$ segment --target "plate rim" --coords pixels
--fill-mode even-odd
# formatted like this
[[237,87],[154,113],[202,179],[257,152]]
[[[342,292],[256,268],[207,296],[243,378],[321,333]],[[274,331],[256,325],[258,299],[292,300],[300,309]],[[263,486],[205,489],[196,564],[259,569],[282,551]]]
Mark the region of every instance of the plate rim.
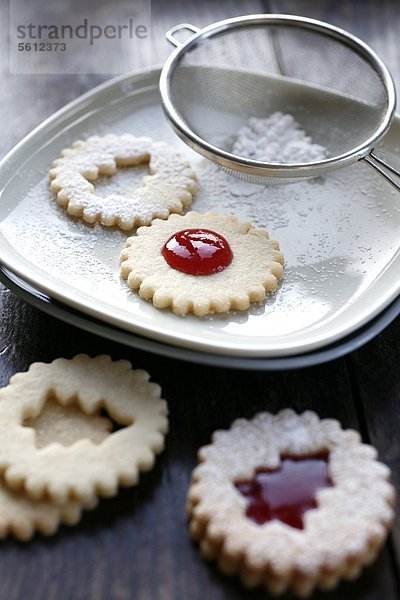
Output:
[[13,292],[31,305],[55,318],[96,335],[127,346],[166,357],[189,362],[217,367],[238,369],[254,371],[270,371],[291,370],[315,366],[341,358],[365,345],[381,333],[400,315],[400,295],[385,309],[376,317],[356,331],[335,343],[312,352],[289,356],[260,358],[223,355],[215,355],[210,353],[194,350],[190,350],[143,337],[112,326],[78,311],[42,293],[4,267],[0,266],[0,282]]
[[[177,335],[174,331],[164,332],[162,327],[129,321],[117,315],[118,310],[111,307],[110,313],[95,307],[91,298],[84,292],[78,290],[81,301],[56,289],[46,282],[46,272],[43,276],[30,277],[23,268],[18,267],[18,256],[12,260],[0,257],[0,264],[45,294],[49,294],[54,298],[89,317],[98,319],[100,314],[102,322],[113,327],[122,328],[129,333],[147,337],[155,341],[179,346],[185,349],[211,353],[218,356],[228,353],[232,356],[242,356],[244,352],[249,358],[274,358],[304,354],[329,346],[360,328],[380,314],[399,294],[399,283],[394,283],[388,288],[384,297],[368,305],[369,308],[364,310],[362,318],[353,317],[347,325],[343,326],[336,325],[336,330],[330,335],[321,340],[321,335],[310,336],[305,347],[301,340],[277,346],[270,350],[253,346],[242,341],[239,348],[234,338],[231,343],[214,339],[211,343],[204,340],[194,340],[187,334],[181,332]],[[0,177],[5,178],[4,174],[13,162],[18,161],[19,154],[23,151],[25,145],[38,136],[45,134],[46,144],[51,142],[51,133],[57,126],[81,111],[84,113],[92,99],[102,92],[110,92],[112,88],[129,84],[134,93],[144,91],[146,86],[136,88],[133,86],[142,80],[158,79],[162,68],[158,67],[145,68],[115,77],[86,92],[57,111],[30,132],[8,152],[0,162]],[[154,81],[148,88],[154,89]],[[11,178],[6,177],[5,186]],[[19,262],[24,262],[21,256]]]

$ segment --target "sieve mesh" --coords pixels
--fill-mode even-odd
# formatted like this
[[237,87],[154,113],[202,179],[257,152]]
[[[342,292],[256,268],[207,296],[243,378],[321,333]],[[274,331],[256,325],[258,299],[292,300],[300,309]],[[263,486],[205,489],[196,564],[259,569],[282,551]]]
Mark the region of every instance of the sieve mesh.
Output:
[[[168,98],[178,118],[187,130],[202,140],[207,148],[211,145],[219,151],[231,153],[238,131],[251,117],[266,118],[276,111],[292,115],[314,143],[319,144],[327,149],[327,158],[333,162],[345,154],[356,151],[379,131],[393,107],[380,66],[349,36],[348,42],[328,29],[316,29],[296,20],[262,19],[258,18],[248,21],[233,20],[228,27],[209,28],[177,54],[168,67]],[[275,165],[271,163],[261,163],[266,167]],[[293,168],[301,165],[290,163]],[[244,157],[233,156],[240,160]]]

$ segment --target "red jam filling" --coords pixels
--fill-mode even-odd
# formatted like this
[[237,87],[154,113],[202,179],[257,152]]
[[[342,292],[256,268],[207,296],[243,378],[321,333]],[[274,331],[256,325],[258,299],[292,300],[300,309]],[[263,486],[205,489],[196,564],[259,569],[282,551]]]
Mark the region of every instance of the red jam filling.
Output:
[[226,239],[219,234],[207,229],[188,229],[176,233],[170,237],[161,250],[162,255],[170,267],[190,275],[209,275],[214,274],[223,270],[231,264],[233,256],[231,249]]
[[272,520],[276,519],[294,528],[304,529],[303,517],[306,512],[317,507],[316,496],[317,490],[328,487],[332,485],[328,475],[328,456],[324,454],[311,457],[286,457],[282,459],[280,467],[276,470],[258,469],[253,479],[248,481],[240,481],[235,483],[236,488],[249,500],[246,512],[247,517],[260,525]]

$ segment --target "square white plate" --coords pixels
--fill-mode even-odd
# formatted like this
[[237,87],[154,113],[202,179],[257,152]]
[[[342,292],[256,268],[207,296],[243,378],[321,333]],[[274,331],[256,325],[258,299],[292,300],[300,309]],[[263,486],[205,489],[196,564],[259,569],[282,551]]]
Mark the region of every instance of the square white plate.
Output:
[[[163,116],[158,89],[159,70],[118,78],[84,95],[54,115],[28,136],[0,164],[0,262],[19,277],[44,293],[85,314],[122,329],[172,345],[218,354],[246,357],[274,357],[296,355],[329,345],[354,331],[378,314],[400,294],[400,195],[364,164],[357,164],[319,178],[288,185],[255,186],[231,178],[187,148],[174,134]],[[232,213],[268,230],[272,238],[279,240],[286,262],[285,276],[279,290],[265,304],[254,307],[248,312],[198,318],[191,316],[180,318],[168,311],[159,311],[130,291],[119,276],[119,255],[128,234],[97,225],[93,227],[72,219],[56,203],[49,189],[47,173],[53,159],[76,139],[111,132],[147,135],[174,145],[189,158],[198,174],[200,187],[192,208],[198,211],[212,210],[222,213]],[[397,118],[384,142],[384,153],[395,166],[400,164],[399,149],[396,145],[400,132]]]

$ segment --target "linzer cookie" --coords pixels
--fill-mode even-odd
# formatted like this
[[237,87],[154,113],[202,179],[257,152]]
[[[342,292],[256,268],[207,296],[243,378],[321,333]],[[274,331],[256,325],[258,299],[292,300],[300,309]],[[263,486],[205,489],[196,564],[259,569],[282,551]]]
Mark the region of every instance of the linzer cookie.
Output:
[[183,216],[172,215],[165,221],[155,220],[150,227],[141,227],[135,236],[128,238],[126,247],[121,254],[121,276],[127,280],[128,286],[146,300],[151,300],[156,308],[171,308],[178,316],[190,313],[201,316],[211,313],[227,312],[232,309],[247,310],[251,303],[264,301],[267,293],[275,291],[283,272],[283,257],[279,250],[279,243],[270,239],[266,230],[256,229],[246,222],[239,222],[235,216],[221,216],[211,212],[203,214],[190,212]]
[[[80,502],[67,502],[59,507],[49,500],[36,501],[29,499],[23,491],[12,491],[8,489],[4,481],[0,481],[0,539],[4,539],[7,535],[11,535],[22,541],[27,541],[33,537],[36,530],[44,535],[51,535],[55,533],[61,523],[69,525],[74,525],[79,521],[83,508]],[[86,504],[84,509],[93,508],[97,504],[97,500],[93,500],[91,504]]]
[[49,364],[34,363],[27,372],[14,375],[7,387],[0,390],[0,467],[4,472],[4,480],[8,489],[22,491],[34,501],[46,498],[61,507],[74,500],[86,508],[94,504],[98,496],[111,496],[116,494],[118,485],[129,486],[138,482],[140,472],[151,470],[156,456],[164,448],[164,437],[168,427],[166,402],[161,399],[159,385],[149,382],[149,375],[143,370],[134,370],[128,361],[122,360],[114,362],[107,356],[90,357],[79,355],[70,360],[60,358]]
[[261,412],[251,420],[237,419],[228,431],[216,431],[212,443],[199,451],[200,464],[195,468],[188,496],[188,506],[191,536],[199,542],[203,557],[216,560],[225,574],[238,574],[246,587],[263,586],[273,594],[280,594],[289,589],[301,598],[309,595],[315,588],[330,589],[337,585],[340,579],[351,579],[358,576],[363,567],[373,561],[381,548],[393,519],[394,489],[389,482],[389,468],[377,461],[375,449],[362,443],[358,432],[342,429],[337,421],[329,419],[320,420],[315,413],[308,411],[299,416],[291,410],[284,410],[276,415]]
[[[192,198],[196,191],[196,176],[188,163],[173,148],[162,142],[154,142],[149,138],[143,137],[137,138],[130,134],[119,135],[109,134],[103,137],[93,136],[84,141],[78,140],[71,147],[61,151],[61,157],[55,160],[49,174],[51,181],[50,189],[57,194],[57,202],[71,215],[90,223],[99,222],[107,227],[115,225],[124,230],[129,230],[136,226],[149,224],[156,217],[164,219],[172,212],[179,213],[192,202]],[[111,194],[105,197],[96,194],[95,181],[100,175],[114,175],[119,167],[128,167],[148,164],[150,174],[144,177],[141,186],[136,191]]]

